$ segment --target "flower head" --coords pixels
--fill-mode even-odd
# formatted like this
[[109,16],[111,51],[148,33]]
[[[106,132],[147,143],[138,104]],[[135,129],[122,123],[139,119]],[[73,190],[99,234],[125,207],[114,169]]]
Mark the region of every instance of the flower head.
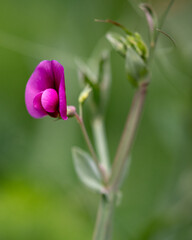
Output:
[[53,117],[60,117],[65,120],[67,120],[67,106],[65,86],[64,68],[60,63],[55,60],[50,61],[46,60],[40,62],[32,74],[27,83],[25,91],[25,99],[26,107],[30,115],[35,118],[40,118],[49,115]]

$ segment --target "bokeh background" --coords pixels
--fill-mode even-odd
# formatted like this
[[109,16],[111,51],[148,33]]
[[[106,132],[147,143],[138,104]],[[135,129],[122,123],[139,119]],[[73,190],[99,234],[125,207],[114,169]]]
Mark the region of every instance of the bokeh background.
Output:
[[[65,69],[68,103],[77,106],[77,98],[80,90],[75,60],[78,56],[86,61],[93,53],[95,46],[102,45],[110,49],[104,35],[111,30],[120,31],[107,24],[95,23],[94,18],[104,19],[109,18],[118,21],[127,26],[130,30],[142,33],[146,42],[148,41],[147,26],[143,13],[139,10],[138,5],[140,1],[117,0],[35,0],[31,1],[21,0],[0,0],[0,164],[0,240],[7,240],[60,240],[66,239],[89,240],[92,235],[99,197],[84,187],[78,180],[73,167],[71,152],[71,147],[75,145],[86,149],[79,127],[74,119],[66,121],[56,121],[52,118],[34,119],[29,116],[25,108],[24,93],[26,82],[36,66],[43,59],[56,59],[64,65]],[[188,0],[176,0],[174,5],[169,14],[163,29],[173,37],[176,43],[176,48],[165,36],[161,35],[152,69],[152,80],[148,94],[144,112],[132,153],[132,165],[128,176],[122,188],[123,196],[121,205],[116,209],[114,227],[114,240],[192,240],[192,100],[192,27],[192,2]],[[117,53],[111,52],[111,61],[113,78],[109,104],[106,119],[106,128],[110,149],[111,160],[115,153],[133,93],[133,89],[126,80],[123,60]],[[168,0],[150,1],[160,16],[167,6]],[[86,122],[89,127],[89,114],[86,110]]]

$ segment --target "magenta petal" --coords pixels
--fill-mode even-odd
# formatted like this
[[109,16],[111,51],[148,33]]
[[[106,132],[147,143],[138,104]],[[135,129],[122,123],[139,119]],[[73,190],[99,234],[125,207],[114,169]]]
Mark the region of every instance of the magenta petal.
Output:
[[52,113],[57,111],[57,108],[59,100],[58,95],[56,90],[54,89],[48,88],[50,89],[46,89],[43,93],[41,97],[41,102],[43,107],[47,112]]
[[36,96],[44,90],[48,88],[50,88],[54,87],[54,80],[52,71],[51,62],[46,60],[41,62],[40,63],[36,68],[29,79],[26,86],[25,93],[25,99],[26,107],[30,115],[35,118],[40,118],[46,115],[44,111],[42,109],[38,108],[34,108],[34,102],[37,103],[37,99],[39,100],[38,96],[36,100],[34,100]]
[[65,84],[64,69],[62,65],[55,60],[52,60],[52,67],[54,75],[54,77],[56,85],[56,90],[58,91],[59,99],[59,112],[62,119],[66,120],[68,119],[67,114],[67,102],[66,97]]
[[43,92],[39,92],[41,93],[38,93],[35,97],[33,101],[33,105],[34,109],[38,111],[38,112],[42,114],[42,116],[48,115],[47,114],[43,107],[41,103],[41,99],[42,95]]
[[[43,103],[44,108],[47,112],[49,111],[53,112],[53,109],[58,111],[61,117],[65,120],[67,119],[67,105],[65,89],[64,69],[61,64],[54,60],[51,61],[45,60],[38,65],[32,74],[28,81],[25,91],[25,99],[26,107],[29,113],[32,117],[39,118],[44,117],[47,113],[43,109],[41,105]],[[40,95],[38,95],[47,89],[55,89],[58,95],[58,101],[56,96],[52,97],[51,98],[52,94],[45,95],[43,102],[40,102]],[[58,109],[55,108],[58,103]],[[45,100],[47,96],[48,100]]]
[[[34,110],[32,114],[31,115],[35,118],[39,118],[43,117],[47,115],[47,113],[42,106],[41,101],[41,97],[43,92],[41,92],[37,94],[33,100],[33,108]],[[36,110],[36,114],[35,112]]]

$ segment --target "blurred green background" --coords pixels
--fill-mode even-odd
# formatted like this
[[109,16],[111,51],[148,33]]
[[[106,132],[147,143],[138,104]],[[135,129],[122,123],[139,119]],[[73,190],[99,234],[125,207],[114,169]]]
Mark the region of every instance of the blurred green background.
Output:
[[[127,26],[130,30],[142,33],[147,43],[147,26],[143,13],[137,8],[140,1],[116,0],[35,0],[31,1],[21,0],[0,0],[0,106],[1,110],[0,119],[0,240],[58,240],[69,239],[86,240],[91,239],[94,225],[99,197],[84,187],[78,180],[73,167],[71,152],[71,147],[75,145],[86,149],[79,127],[74,119],[66,121],[56,121],[52,118],[36,119],[31,118],[25,109],[24,92],[26,83],[37,64],[44,59],[55,59],[61,62],[65,68],[68,104],[73,104],[77,106],[77,99],[80,89],[78,81],[75,60],[77,56],[86,60],[90,57],[96,45],[103,43],[110,48],[104,36],[109,30],[118,30],[107,24],[95,23],[94,18],[104,19],[108,18],[118,21]],[[123,186],[123,197],[121,205],[116,209],[114,227],[114,240],[192,240],[192,234],[192,92],[192,27],[192,2],[188,0],[177,0],[169,14],[163,29],[175,39],[176,49],[165,36],[161,35],[152,70],[152,81],[150,85],[144,112],[132,153],[132,162],[130,173]],[[106,119],[106,129],[109,142],[111,159],[113,157],[123,128],[133,91],[126,79],[123,59],[116,53],[112,51],[111,59],[113,78],[110,99]],[[160,16],[165,10],[168,0],[161,1],[150,1]],[[89,116],[86,122],[89,126]]]

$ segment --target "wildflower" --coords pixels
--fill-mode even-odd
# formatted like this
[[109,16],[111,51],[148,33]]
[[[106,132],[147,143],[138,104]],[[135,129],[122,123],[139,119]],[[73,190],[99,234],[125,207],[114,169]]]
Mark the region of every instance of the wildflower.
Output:
[[32,74],[27,83],[25,91],[25,99],[26,107],[30,115],[35,118],[41,118],[49,114],[51,117],[60,117],[65,120],[67,120],[67,106],[65,86],[64,68],[60,63],[55,60],[50,61],[46,60],[40,62]]

